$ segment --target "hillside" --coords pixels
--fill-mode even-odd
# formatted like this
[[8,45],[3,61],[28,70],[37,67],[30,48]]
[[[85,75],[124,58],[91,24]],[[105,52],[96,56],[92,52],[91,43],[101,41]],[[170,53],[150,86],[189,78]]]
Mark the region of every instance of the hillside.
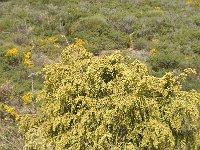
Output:
[[[47,65],[56,63],[60,61],[62,51],[68,46],[81,38],[85,43],[85,48],[96,57],[102,58],[102,56],[112,54],[119,52],[124,56],[129,56],[126,61],[130,63],[138,59],[148,67],[149,76],[162,77],[168,72],[173,72],[173,75],[178,75],[187,68],[192,68],[196,70],[196,74],[190,75],[182,84],[182,90],[187,91],[195,90],[200,93],[200,4],[199,0],[120,0],[0,0],[0,83],[0,117],[9,119],[3,123],[5,126],[0,127],[0,131],[4,136],[0,136],[0,149],[13,149],[17,149],[8,143],[16,144],[15,139],[19,139],[19,146],[23,146],[23,142],[21,134],[17,131],[14,120],[17,116],[14,110],[20,114],[32,113],[36,113],[38,105],[35,100],[39,91],[43,88],[44,74],[41,70]],[[6,110],[13,113],[4,115],[3,111],[3,103],[11,107]]]
[[[20,94],[30,89],[30,81],[26,78],[30,73],[41,68],[45,62],[54,62],[61,51],[58,47],[66,47],[65,37],[70,44],[76,38],[87,40],[88,44],[87,49],[97,55],[103,50],[111,50],[116,49],[121,50],[126,49],[131,47],[134,51],[144,50],[149,53],[154,49],[158,55],[148,57],[147,63],[152,67],[151,73],[155,75],[161,75],[165,72],[174,70],[177,72],[186,68],[191,67],[195,68],[199,71],[200,57],[200,47],[199,43],[200,37],[200,19],[199,2],[194,0],[190,1],[177,0],[177,1],[167,0],[163,1],[155,0],[148,1],[113,0],[109,1],[103,0],[98,1],[72,0],[68,1],[56,0],[51,1],[45,0],[39,0],[35,1],[27,0],[22,1],[12,0],[1,2],[0,19],[0,35],[1,39],[0,43],[1,63],[0,71],[1,75],[1,84],[7,80],[11,80],[17,88]],[[25,52],[31,52],[34,65],[32,69],[27,70],[23,68],[23,56]],[[12,48],[17,48],[19,55],[15,58],[19,60],[7,60],[5,57],[6,51]],[[199,79],[193,76],[187,84],[186,89],[190,89],[194,88],[199,90]],[[37,79],[35,85],[39,89],[41,80]]]

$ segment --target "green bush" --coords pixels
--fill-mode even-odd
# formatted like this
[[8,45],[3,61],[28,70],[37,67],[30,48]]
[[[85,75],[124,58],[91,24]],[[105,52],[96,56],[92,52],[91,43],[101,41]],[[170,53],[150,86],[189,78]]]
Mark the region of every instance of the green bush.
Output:
[[0,31],[3,32],[1,31],[8,32],[9,32],[13,30],[14,26],[14,19],[11,17],[6,17],[4,18],[0,18]]
[[137,41],[133,42],[133,48],[136,50],[146,50],[147,48],[148,41],[142,38],[138,38]]
[[148,61],[149,61],[149,62],[151,66],[154,71],[157,71],[165,69],[169,70],[172,69],[178,68],[180,67],[180,63],[182,59],[183,55],[182,57],[180,53],[177,54],[177,53],[164,52],[166,53],[162,52],[158,52],[158,54],[154,56],[151,56]]
[[76,22],[73,24],[70,30],[70,34],[72,34],[72,37],[77,38],[77,37],[88,41],[88,49],[92,52],[96,54],[97,54],[102,50],[119,49],[127,46],[128,42],[128,37],[126,34],[116,30],[109,26],[108,25],[108,24],[105,17],[101,15],[95,15],[95,16],[83,18],[81,18]]
[[98,30],[100,35],[101,33],[102,35],[101,30],[102,28],[107,27],[107,22],[105,17],[101,15],[97,15],[90,17],[80,18],[77,23],[72,24],[71,30],[71,34],[74,34],[72,33],[85,30],[92,31],[90,30],[94,31]]
[[193,52],[197,54],[200,54],[200,43],[198,43],[192,46],[192,48]]

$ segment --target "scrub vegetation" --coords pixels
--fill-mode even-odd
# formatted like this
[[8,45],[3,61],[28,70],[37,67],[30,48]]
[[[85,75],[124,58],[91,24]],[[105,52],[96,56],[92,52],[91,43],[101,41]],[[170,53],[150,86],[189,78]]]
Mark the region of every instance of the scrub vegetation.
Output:
[[0,0],[0,107],[0,150],[31,149],[53,149],[57,150],[68,149],[158,149],[199,149],[200,138],[199,128],[200,74],[200,0],[97,0]]

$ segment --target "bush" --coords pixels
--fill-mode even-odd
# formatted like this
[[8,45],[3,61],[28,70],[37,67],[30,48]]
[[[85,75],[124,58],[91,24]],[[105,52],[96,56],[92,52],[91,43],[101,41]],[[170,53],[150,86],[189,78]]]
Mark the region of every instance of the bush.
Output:
[[[93,30],[91,31],[99,30],[103,27],[106,26],[107,26],[107,22],[104,16],[100,15],[94,15],[96,16],[81,18],[77,21],[79,22],[74,22],[76,23],[72,24],[71,29],[71,34],[75,33],[74,32],[86,30]],[[101,34],[101,32],[99,31],[100,33],[98,34]]]
[[200,54],[200,43],[198,43],[192,46],[192,48],[193,52],[197,54]]
[[[158,52],[158,54],[154,56],[152,56],[149,58],[149,62],[153,70],[156,71],[166,69],[168,70],[178,68],[180,67],[180,63],[182,59],[183,55],[182,57],[180,53],[176,54],[178,53],[162,52]],[[177,57],[178,56],[180,57]]]
[[137,40],[137,41],[133,43],[133,45],[134,49],[138,50],[142,50],[147,48],[147,42],[148,44],[147,40],[140,38],[138,39]]
[[15,33],[15,35],[13,35],[13,42],[19,45],[29,45],[30,43],[30,39],[29,38],[31,37],[27,37],[29,36],[21,33]]
[[26,115],[22,116],[20,121],[21,127],[25,134],[25,148],[30,149],[41,149],[39,150],[52,149],[60,150],[67,149],[138,149],[144,150],[147,149],[196,149],[200,148],[199,138],[199,104],[200,94],[194,91],[186,92],[181,90],[181,83],[187,76],[191,72],[195,71],[189,68],[179,75],[175,76],[171,73],[166,73],[162,78],[157,78],[149,75],[146,66],[137,60],[130,64],[127,63],[122,55],[118,53],[110,56],[105,56],[101,58],[93,57],[84,47],[84,42],[78,39],[75,44],[70,45],[62,52],[62,62],[45,67],[44,72],[44,85],[40,95],[38,96],[37,101],[40,106],[40,111],[33,115]]

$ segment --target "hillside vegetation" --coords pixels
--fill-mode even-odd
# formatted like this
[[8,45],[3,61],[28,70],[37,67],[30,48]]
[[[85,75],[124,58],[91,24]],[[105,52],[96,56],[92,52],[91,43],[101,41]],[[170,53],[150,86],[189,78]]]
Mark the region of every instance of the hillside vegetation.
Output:
[[[88,44],[87,49],[97,55],[103,50],[111,50],[116,49],[121,50],[130,48],[134,51],[144,50],[150,53],[154,51],[156,55],[150,55],[147,60],[153,75],[161,76],[167,71],[179,71],[189,67],[195,68],[198,72],[200,61],[200,19],[199,2],[196,0],[175,0],[177,1],[167,0],[162,1],[156,0],[147,1],[143,0],[100,0],[96,1],[84,0],[70,0],[66,1],[60,0],[54,0],[50,1],[46,0],[9,0],[5,0],[0,3],[1,7],[0,14],[0,42],[1,64],[0,68],[1,72],[1,83],[7,80],[11,80],[15,85],[17,92],[21,94],[30,89],[30,81],[26,78],[31,72],[35,72],[42,67],[44,63],[54,62],[62,50],[58,48],[59,46],[66,47],[66,39],[70,44],[76,38],[87,40]],[[32,53],[32,60],[34,64],[33,68],[28,70],[23,68],[23,56],[27,51]],[[199,90],[199,78],[191,77],[185,88],[189,90],[193,88]],[[16,58],[6,58],[5,55],[8,50],[16,47],[18,51]],[[38,77],[35,81],[35,88],[39,88],[41,81]]]
[[[200,91],[200,0],[90,0],[0,0],[0,102],[0,149],[21,149],[25,147],[41,149],[41,143],[52,149],[52,142],[56,142],[56,149],[69,148],[97,148],[110,149],[111,147],[121,149],[135,148],[144,149],[175,149],[184,147],[190,149],[198,148],[199,126],[199,100],[198,93]],[[51,114],[54,119],[60,119],[57,115],[61,113],[61,118],[67,114],[70,119],[79,112],[79,101],[82,96],[80,111],[88,110],[82,114],[86,119],[94,109],[94,114],[97,120],[102,119],[103,122],[90,122],[95,127],[85,135],[79,127],[84,121],[80,119],[63,128],[62,123],[52,124]],[[146,137],[146,142],[140,137],[148,132],[144,129],[161,131],[157,126],[158,123],[167,131],[160,135],[161,141],[157,141],[158,137]],[[113,119],[115,114],[121,116],[121,113],[128,114],[120,118],[122,122],[114,126],[107,126],[104,121],[108,118]],[[81,64],[83,68],[83,78],[77,77],[73,84],[63,80],[72,76],[76,76]],[[68,101],[63,100],[63,95],[72,100],[78,100],[76,105],[75,112],[68,111]],[[101,103],[92,103],[97,100],[105,101],[105,106],[102,110],[112,112],[113,115],[101,118]],[[137,117],[133,119],[129,111],[137,106],[143,119],[138,122]],[[141,82],[133,79],[137,75],[132,72],[137,65],[144,68],[139,73]],[[81,130],[77,136],[68,137],[68,143],[62,143],[65,134]],[[30,119],[32,124],[23,125],[23,119]],[[131,102],[124,111],[118,112],[118,108],[124,108],[127,103]],[[41,97],[41,91],[54,97]],[[127,134],[131,130],[135,130],[134,137]],[[63,83],[57,87],[51,87],[50,83],[56,86],[58,81]],[[155,112],[151,113],[150,107],[155,104]],[[139,95],[133,91],[133,85],[136,90],[141,90]],[[88,143],[89,138],[95,138],[94,143]],[[72,140],[84,143],[72,145]],[[86,50],[78,52],[73,46]],[[36,141],[27,142],[26,140],[34,137]],[[18,132],[18,124],[21,124],[22,131]],[[40,136],[39,130],[42,134],[47,131],[51,133]],[[68,50],[74,53],[63,56]],[[100,135],[100,131],[94,135],[93,131],[99,130],[103,130]],[[65,91],[69,84],[72,91]],[[68,59],[73,62],[65,66]],[[122,90],[119,97],[114,94]],[[178,112],[180,112],[180,116],[172,116]],[[112,99],[113,106],[107,101]],[[85,53],[90,57],[85,60]],[[143,102],[139,104],[136,102],[138,99]],[[50,109],[51,105],[59,108]],[[71,132],[65,132],[69,127]],[[84,134],[84,139],[78,139]],[[70,59],[77,59],[77,63]],[[75,73],[69,75],[70,70]],[[193,123],[188,126],[188,121]],[[77,126],[72,130],[72,125]],[[190,134],[191,141],[187,138]],[[188,99],[192,99],[189,105]],[[138,130],[134,127],[138,124]],[[49,127],[44,130],[43,126]],[[122,130],[127,133],[121,134]],[[148,133],[153,136],[154,132]],[[99,141],[100,137],[105,139]],[[115,60],[114,64],[109,63]],[[52,109],[59,112],[52,112]],[[108,64],[108,68],[103,67]],[[42,71],[45,66],[46,71]],[[169,80],[169,85],[165,81]],[[81,88],[83,93],[79,93]],[[64,110],[60,110],[61,105]],[[144,126],[139,126],[144,122]],[[38,132],[36,136],[33,132]],[[135,65],[131,66],[132,61]],[[82,90],[84,85],[86,89]],[[133,129],[130,125],[134,125]],[[93,71],[89,76],[90,71]]]

